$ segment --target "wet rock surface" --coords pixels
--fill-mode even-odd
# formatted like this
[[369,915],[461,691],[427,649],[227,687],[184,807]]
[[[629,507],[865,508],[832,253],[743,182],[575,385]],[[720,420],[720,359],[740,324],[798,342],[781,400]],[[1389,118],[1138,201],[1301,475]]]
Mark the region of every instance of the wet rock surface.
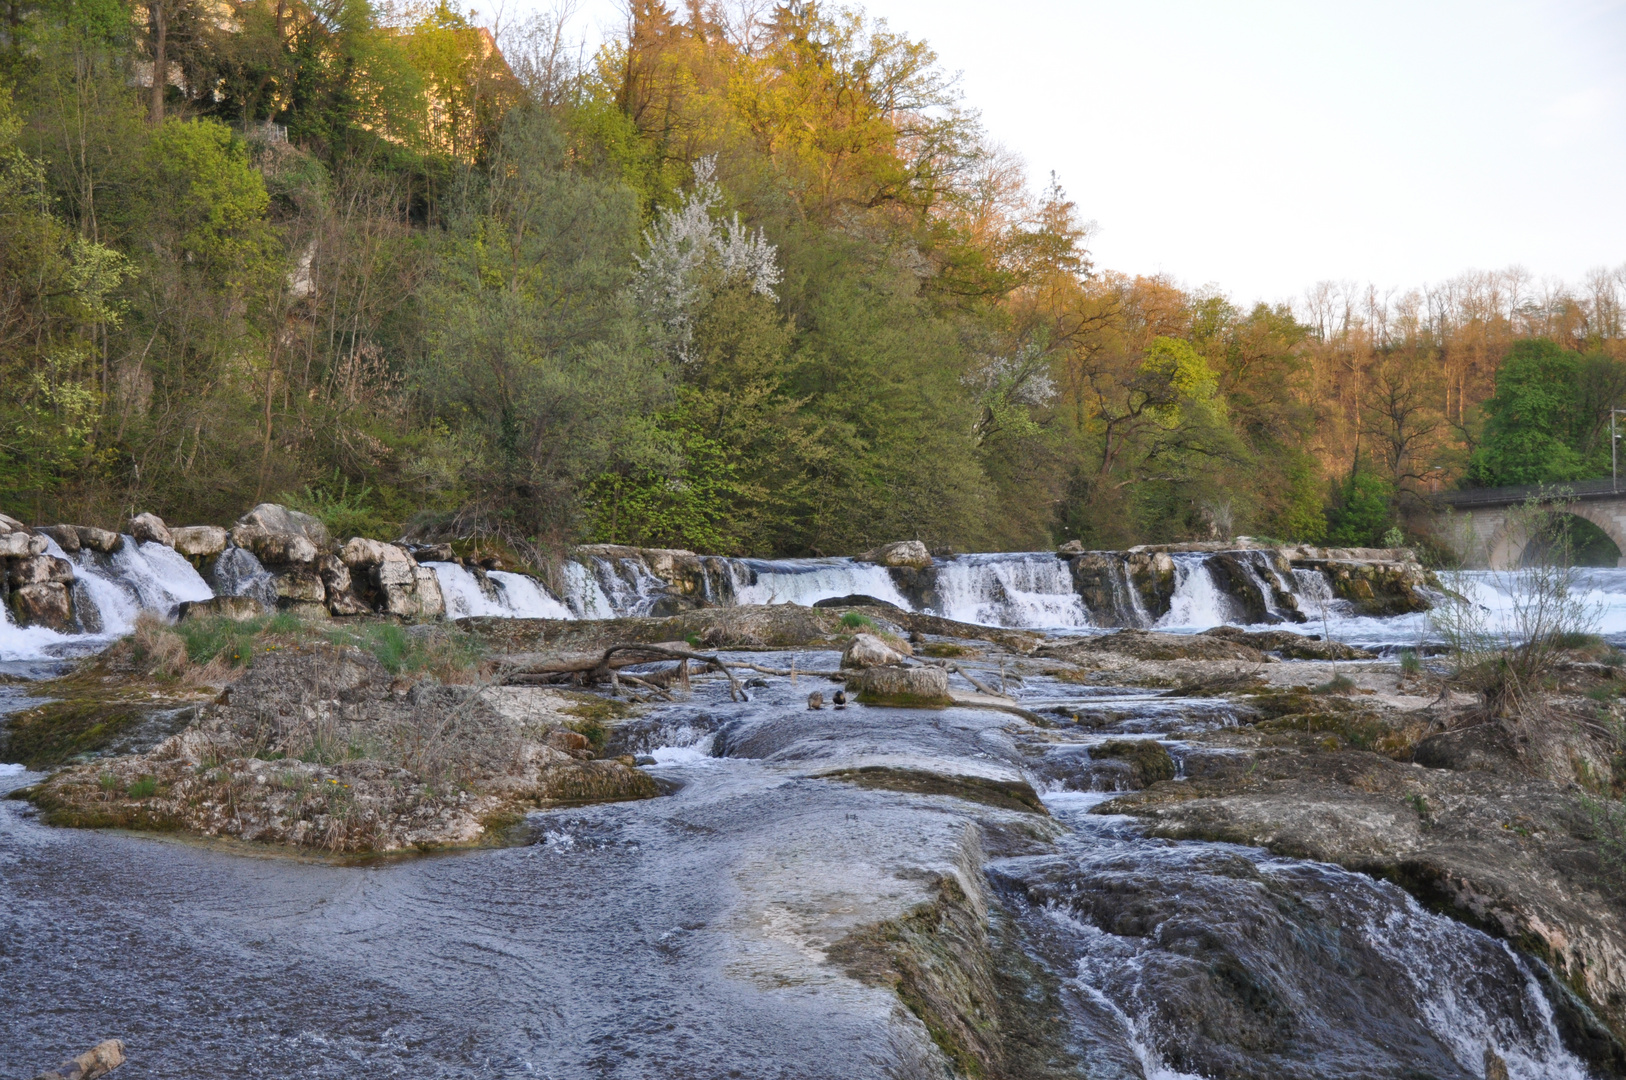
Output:
[[[1618,1075],[1610,978],[1621,969],[1618,901],[1595,887],[1596,846],[1562,787],[1539,775],[1568,751],[1437,729],[1429,695],[1380,661],[1269,659],[1294,643],[1271,636],[1112,634],[1034,647],[1035,635],[943,635],[882,606],[858,609],[890,632],[915,635],[913,657],[861,673],[930,682],[949,699],[927,709],[832,703],[841,652],[855,637],[841,610],[769,605],[600,622],[464,620],[495,672],[515,658],[694,637],[782,675],[756,676],[740,699],[720,674],[696,671],[691,691],[626,691],[614,702],[529,687],[403,681],[352,649],[266,658],[153,748],[29,779],[42,816],[0,804],[1,904],[23,949],[0,955],[0,971],[25,1005],[7,1046],[35,1057],[64,1018],[116,1027],[166,1077],[345,1069],[439,1077],[548,1071],[557,1076],[934,1076],[1481,1077],[1493,1057],[1519,1079],[1549,1078]],[[514,847],[359,869],[256,859],[126,837],[45,829],[43,817],[96,810],[148,815],[104,822],[317,849],[375,852],[485,842],[500,831]],[[455,766],[432,783],[406,752],[434,732],[451,732]],[[1017,711],[961,705],[980,685],[1009,696]],[[1189,680],[1242,670],[1248,685],[1180,691]],[[112,867],[149,883],[138,897],[111,895]],[[1336,666],[1351,682],[1345,693],[1314,692]],[[92,1002],[77,992],[87,976],[107,991]],[[223,1036],[220,1012],[245,1019]]]

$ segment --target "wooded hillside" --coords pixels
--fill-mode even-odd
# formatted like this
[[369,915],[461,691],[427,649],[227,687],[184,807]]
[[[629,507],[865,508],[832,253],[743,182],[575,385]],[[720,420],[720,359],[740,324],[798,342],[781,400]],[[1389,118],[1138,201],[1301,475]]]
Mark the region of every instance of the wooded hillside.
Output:
[[695,0],[682,12],[639,0],[624,38],[582,58],[547,18],[486,32],[453,5],[377,8],[362,0],[7,0],[0,14],[0,509],[33,520],[115,524],[139,509],[177,520],[225,521],[273,497],[319,514],[343,534],[493,535],[524,552],[589,539],[745,554],[839,554],[900,536],[976,549],[1031,548],[1078,537],[1093,547],[1244,532],[1287,539],[1375,542],[1405,519],[1414,494],[1447,485],[1576,479],[1608,472],[1607,416],[1625,384],[1621,270],[1569,287],[1506,271],[1401,294],[1322,284],[1296,306],[1238,308],[1219,293],[1094,267],[1083,216],[1056,181],[1037,182],[986,133],[926,45],[852,10],[796,2],[751,19]]

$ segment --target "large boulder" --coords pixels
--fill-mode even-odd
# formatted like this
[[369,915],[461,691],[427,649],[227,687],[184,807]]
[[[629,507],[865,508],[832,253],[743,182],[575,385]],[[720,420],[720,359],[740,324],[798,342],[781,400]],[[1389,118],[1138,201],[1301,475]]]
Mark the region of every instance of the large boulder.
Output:
[[879,637],[868,633],[858,633],[844,650],[840,666],[844,669],[860,669],[891,665],[901,664],[905,658],[903,653],[893,648]]
[[48,547],[47,538],[24,530],[15,530],[0,536],[0,558],[25,558],[46,553]]
[[184,602],[179,605],[178,617],[181,622],[207,618],[222,618],[240,622],[258,618],[266,612],[260,602],[251,596],[217,596],[208,600]]
[[58,582],[46,582],[23,585],[10,590],[10,603],[16,623],[21,626],[34,625],[64,632],[72,628],[73,614],[70,589],[66,584]]
[[883,666],[859,669],[847,677],[847,688],[856,692],[858,701],[867,704],[907,707],[943,707],[951,704],[947,671],[936,667]]
[[10,585],[16,587],[35,584],[54,583],[68,584],[74,580],[73,563],[47,554],[41,554],[8,561],[7,581]]
[[16,519],[4,514],[0,514],[0,536],[15,531],[28,532],[28,528],[21,522]]
[[132,518],[128,524],[129,534],[138,542],[154,542],[170,547],[174,546],[173,535],[161,518],[151,513],[143,513]]
[[73,554],[83,550],[90,550],[109,554],[117,551],[123,546],[123,537],[119,533],[94,527],[60,524],[42,528],[38,531],[51,537],[66,553]]
[[172,545],[177,552],[191,559],[206,559],[217,555],[224,551],[229,538],[228,531],[221,527],[204,525],[179,527],[171,530],[173,541]]
[[915,569],[925,569],[931,567],[933,562],[931,553],[924,543],[918,540],[908,540],[885,544],[856,556],[856,560],[891,567],[907,567]]
[[275,504],[265,503],[255,507],[236,522],[231,531],[231,539],[234,544],[252,551],[261,562],[270,566],[311,566],[330,546],[330,537],[325,526],[318,518]]
[[398,545],[361,537],[352,537],[344,545],[340,552],[340,557],[346,566],[353,570],[375,566],[387,562],[395,562],[411,564],[415,561],[405,548]]

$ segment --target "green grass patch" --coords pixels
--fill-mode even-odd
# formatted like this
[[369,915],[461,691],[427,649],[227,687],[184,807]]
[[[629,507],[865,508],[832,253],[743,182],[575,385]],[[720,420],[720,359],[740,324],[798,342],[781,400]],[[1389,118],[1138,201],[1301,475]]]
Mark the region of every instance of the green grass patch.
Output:
[[251,666],[255,650],[260,647],[260,639],[267,636],[298,637],[308,630],[307,624],[291,612],[278,612],[267,616],[240,621],[220,617],[184,620],[172,629],[185,643],[188,660],[194,664],[205,664],[219,656],[224,656],[232,666]]
[[437,626],[413,633],[395,622],[375,622],[330,629],[326,638],[335,645],[358,647],[368,652],[393,674],[410,673],[431,670],[441,673],[470,670],[477,666],[484,653],[480,642],[472,636],[457,630]]
[[158,790],[158,782],[153,776],[142,776],[130,785],[127,790],[128,797],[134,800],[140,800],[150,798],[156,795]]
[[1422,672],[1422,664],[1415,650],[1411,649],[1405,649],[1400,652],[1399,660],[1400,670],[1407,675],[1416,675]]
[[879,626],[874,620],[864,614],[849,611],[841,616],[839,623],[843,628],[850,630],[858,630],[868,628],[872,629]]

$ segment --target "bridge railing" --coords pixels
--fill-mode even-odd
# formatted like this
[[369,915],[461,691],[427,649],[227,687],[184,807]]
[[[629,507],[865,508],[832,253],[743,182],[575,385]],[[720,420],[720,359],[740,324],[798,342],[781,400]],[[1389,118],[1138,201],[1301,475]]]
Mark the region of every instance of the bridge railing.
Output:
[[1607,479],[1492,488],[1468,489],[1435,493],[1430,497],[1438,504],[1455,508],[1468,508],[1480,506],[1504,506],[1522,503],[1533,496],[1583,500],[1612,497],[1626,493],[1626,476],[1617,480]]

